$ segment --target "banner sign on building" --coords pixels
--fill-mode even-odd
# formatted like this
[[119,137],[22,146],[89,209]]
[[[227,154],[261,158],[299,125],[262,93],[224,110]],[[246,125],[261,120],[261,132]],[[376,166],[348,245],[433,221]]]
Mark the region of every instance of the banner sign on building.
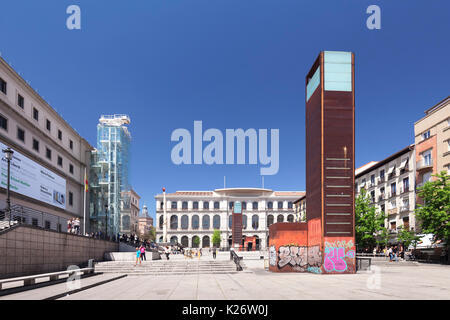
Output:
[[[14,150],[13,159],[11,162],[11,167],[10,190],[37,200],[65,209],[66,207],[66,180],[58,175],[38,164],[34,161]],[[1,186],[6,189],[7,187],[7,161],[3,157],[1,161]],[[2,143],[0,143],[0,150],[6,149],[8,147]]]

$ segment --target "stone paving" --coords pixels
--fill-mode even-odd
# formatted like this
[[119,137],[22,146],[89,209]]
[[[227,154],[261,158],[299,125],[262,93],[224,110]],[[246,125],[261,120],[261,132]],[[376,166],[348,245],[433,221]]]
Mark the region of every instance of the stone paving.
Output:
[[117,299],[144,300],[172,299],[191,300],[231,300],[235,299],[252,300],[267,299],[271,300],[338,299],[417,299],[421,300],[430,299],[450,299],[450,266],[396,263],[381,263],[374,266],[380,271],[377,284],[377,275],[363,271],[353,275],[319,275],[304,273],[299,274],[273,273],[264,270],[260,262],[247,264],[250,272],[234,274],[211,274],[160,276],[136,276],[132,275],[62,298],[79,300],[102,299],[113,300]]

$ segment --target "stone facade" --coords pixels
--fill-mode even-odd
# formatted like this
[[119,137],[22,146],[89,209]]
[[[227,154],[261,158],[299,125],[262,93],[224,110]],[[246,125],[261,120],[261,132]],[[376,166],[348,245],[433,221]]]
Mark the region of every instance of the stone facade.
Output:
[[118,251],[118,243],[107,241],[66,233],[57,232],[52,230],[47,230],[26,225],[21,225],[0,233],[0,278],[8,278],[36,274],[61,271],[66,270],[68,266],[73,265],[81,266],[91,259],[98,261],[103,261],[105,252]]

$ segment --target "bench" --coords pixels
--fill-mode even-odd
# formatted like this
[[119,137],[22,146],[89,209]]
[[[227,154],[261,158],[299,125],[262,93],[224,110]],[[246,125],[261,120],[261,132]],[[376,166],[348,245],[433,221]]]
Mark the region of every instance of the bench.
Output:
[[71,275],[74,274],[85,274],[94,273],[94,267],[86,267],[88,268],[77,269],[65,271],[49,273],[40,274],[20,277],[5,279],[0,279],[0,290],[2,290],[2,285],[8,283],[22,281],[24,286],[34,285],[37,279],[49,277],[51,282],[59,279],[59,276],[67,274]]

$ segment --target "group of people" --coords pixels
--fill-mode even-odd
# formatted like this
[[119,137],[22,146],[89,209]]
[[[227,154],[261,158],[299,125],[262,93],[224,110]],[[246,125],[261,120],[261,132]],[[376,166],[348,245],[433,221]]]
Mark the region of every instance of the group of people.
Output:
[[404,255],[405,253],[403,247],[398,248],[397,246],[391,246],[387,249],[385,249],[385,255],[388,256],[389,256],[389,261],[391,262],[393,261],[398,262],[398,257],[401,257],[399,258],[404,259]]
[[68,233],[79,234],[80,234],[80,220],[77,218],[71,218],[67,223],[67,227]]

